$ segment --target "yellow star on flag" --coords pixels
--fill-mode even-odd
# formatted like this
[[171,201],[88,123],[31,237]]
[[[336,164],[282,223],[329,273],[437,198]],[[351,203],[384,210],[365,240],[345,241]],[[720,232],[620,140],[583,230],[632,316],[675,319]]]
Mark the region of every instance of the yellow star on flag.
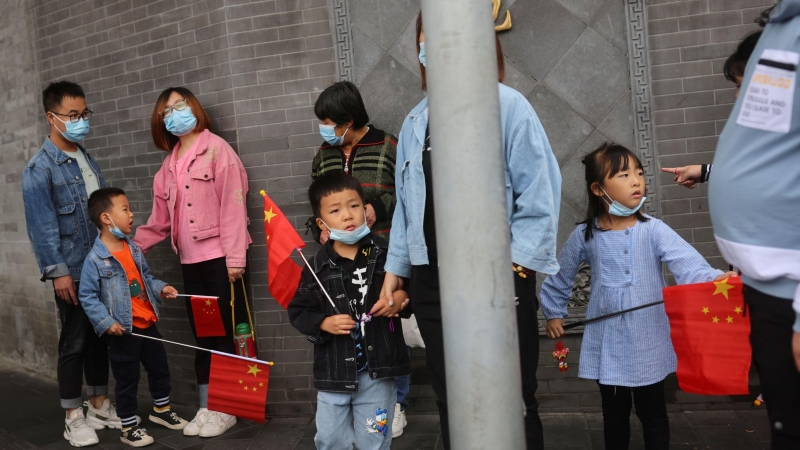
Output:
[[242,384],[243,382],[243,380],[239,380],[239,384]]
[[256,363],[255,365],[251,366],[248,365],[249,369],[250,370],[246,373],[251,374],[251,373],[255,376],[253,377],[257,377],[257,373],[262,371],[260,368],[259,370]]
[[714,323],[718,323],[719,322],[719,318],[716,316],[715,315],[712,319],[713,324]]
[[245,391],[249,390],[248,386],[244,386],[244,390],[247,390]]
[[716,287],[715,291],[713,295],[723,294],[726,299],[730,298],[729,297],[728,291],[735,287],[727,283],[728,278],[714,283]]
[[256,386],[255,388],[254,386],[252,389],[252,392],[256,392],[257,390]]
[[275,208],[271,207],[269,211],[264,211],[265,221],[265,222],[270,223],[271,223],[271,219],[278,215],[273,212],[273,209]]
[[263,383],[259,383],[259,386],[262,387],[265,385]]
[[205,300],[206,307],[207,306],[211,306],[211,300]]
[[737,306],[734,311],[735,313],[740,314],[742,312],[742,308]]
[[270,239],[270,235],[267,235],[266,239],[269,240]]
[[703,307],[702,311],[704,314],[708,314],[709,312],[709,308],[707,307]]
[[733,323],[733,318],[730,316],[729,315],[726,319],[727,323]]

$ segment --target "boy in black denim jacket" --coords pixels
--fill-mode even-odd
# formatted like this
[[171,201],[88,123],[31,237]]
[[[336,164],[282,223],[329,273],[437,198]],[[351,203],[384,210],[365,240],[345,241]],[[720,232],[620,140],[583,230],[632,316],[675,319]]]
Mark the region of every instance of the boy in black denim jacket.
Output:
[[[309,197],[319,228],[331,231],[331,237],[309,262],[315,273],[305,266],[299,288],[288,308],[290,323],[315,344],[314,369],[314,385],[318,389],[317,428],[315,442],[318,449],[335,448],[348,448],[357,440],[359,449],[389,449],[393,434],[388,433],[393,417],[396,394],[394,377],[410,374],[410,365],[398,315],[407,302],[390,303],[380,299],[388,242],[368,230],[361,188],[357,180],[340,172],[319,177],[309,189]],[[336,306],[330,304],[326,291]],[[323,284],[321,289],[316,279]]]

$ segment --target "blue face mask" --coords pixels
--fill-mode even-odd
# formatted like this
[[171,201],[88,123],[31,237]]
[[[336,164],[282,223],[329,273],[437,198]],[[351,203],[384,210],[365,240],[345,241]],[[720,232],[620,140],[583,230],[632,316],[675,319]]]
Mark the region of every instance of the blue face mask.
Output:
[[335,125],[326,125],[319,123],[319,130],[320,134],[325,141],[329,144],[333,146],[341,146],[343,143],[344,137],[349,129],[349,127],[346,129],[342,136],[337,136],[335,132]]
[[197,123],[197,118],[192,114],[190,106],[182,110],[173,110],[171,114],[165,119],[165,125],[167,130],[172,134],[179,137],[189,134],[195,127]]
[[335,229],[330,227],[323,220],[323,222],[330,232],[330,240],[338,241],[350,245],[357,243],[364,237],[370,233],[370,229],[367,224],[365,215],[365,220],[363,224],[351,231]]
[[109,217],[110,221],[111,219],[112,225],[108,225],[108,229],[112,234],[113,235],[119,239],[123,239],[126,237],[124,233],[119,229],[119,227],[114,224],[113,220]]
[[425,46],[424,42],[420,42],[420,50],[418,58],[423,67],[426,67],[426,55]]
[[83,140],[87,135],[90,128],[89,121],[82,118],[76,122],[64,121],[54,114],[53,117],[65,124],[66,131],[62,132],[56,128],[68,141],[75,143]]
[[[614,200],[610,203],[604,199],[603,199],[609,206],[609,213],[616,216],[623,217],[627,217],[632,215],[638,211],[645,202],[647,197],[642,197],[639,204],[634,208],[629,208]],[[612,198],[601,188],[607,197],[610,199]]]

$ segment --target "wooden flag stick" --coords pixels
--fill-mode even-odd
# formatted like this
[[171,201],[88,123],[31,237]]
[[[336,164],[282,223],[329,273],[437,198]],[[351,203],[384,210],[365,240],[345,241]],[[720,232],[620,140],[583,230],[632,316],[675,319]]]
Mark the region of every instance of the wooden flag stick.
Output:
[[136,333],[131,333],[131,335],[138,337],[159,341],[166,343],[177,345],[190,348],[197,350],[205,351],[223,356],[230,357],[251,362],[264,364],[266,365],[273,366],[274,362],[260,360],[222,352],[198,347],[190,345],[167,340],[150,336],[143,335]]
[[176,297],[186,297],[205,298],[212,298],[217,299],[220,297],[216,296],[209,296],[199,295],[181,294],[176,294]]
[[[337,315],[342,314],[337,307],[317,276],[314,270],[304,255],[300,247],[294,249],[298,252],[316,281],[330,303],[334,311]],[[355,338],[355,328],[349,332],[351,337]]]
[[581,321],[576,322],[563,326],[563,329],[566,330],[589,324],[595,322],[600,321],[616,316],[620,315],[637,310],[659,305],[665,303],[662,299],[661,301],[654,302],[619,311],[612,313]]

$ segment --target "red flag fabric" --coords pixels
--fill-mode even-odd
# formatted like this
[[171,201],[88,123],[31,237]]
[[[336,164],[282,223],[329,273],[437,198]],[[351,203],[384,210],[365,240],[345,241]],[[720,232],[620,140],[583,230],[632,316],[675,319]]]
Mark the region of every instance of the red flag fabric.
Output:
[[721,281],[668,287],[663,290],[666,312],[670,321],[672,342],[678,359],[677,376],[680,388],[686,392],[709,395],[743,395],[749,393],[748,383],[752,350],[749,340],[750,330],[750,319],[746,316],[741,279],[729,278]]
[[212,353],[208,392],[208,409],[263,423],[265,422],[265,410],[267,395],[270,366],[223,355]]
[[264,221],[266,240],[268,251],[268,281],[270,293],[285,310],[295,293],[301,278],[302,268],[291,259],[292,252],[297,248],[303,248],[305,244],[302,239],[288,220],[263,189],[261,193],[264,198]]
[[197,337],[205,337],[226,336],[225,330],[219,310],[217,297],[197,297],[193,296],[190,298]]

